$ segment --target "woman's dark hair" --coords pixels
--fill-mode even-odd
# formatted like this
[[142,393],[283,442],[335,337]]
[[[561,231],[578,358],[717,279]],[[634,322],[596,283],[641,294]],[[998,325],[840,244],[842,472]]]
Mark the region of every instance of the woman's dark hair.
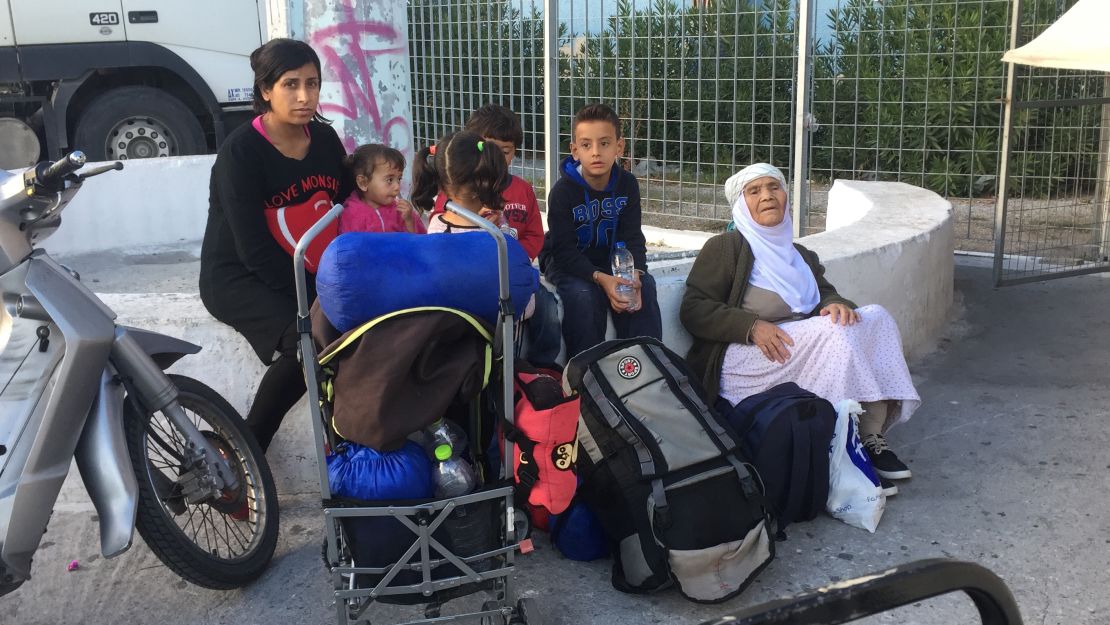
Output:
[[523,132],[519,116],[507,107],[491,103],[477,109],[471,114],[466,123],[465,129],[476,133],[483,137],[488,137],[501,141],[507,141],[512,143],[516,149],[520,150],[523,140]]
[[[272,39],[252,52],[250,56],[250,64],[254,73],[253,106],[256,113],[263,114],[271,109],[270,103],[263,99],[262,94],[263,89],[272,89],[285,72],[298,69],[309,63],[314,65],[321,80],[322,76],[321,62],[317,54],[308,44],[301,41],[286,38]],[[331,123],[317,111],[312,120]]]
[[433,209],[436,194],[443,188],[470,186],[486,208],[500,211],[503,207],[502,194],[512,181],[502,153],[492,145],[486,147],[482,137],[473,132],[463,130],[446,135],[436,144],[434,154],[430,147],[424,147],[415,156],[413,168],[413,206],[423,210]]
[[344,158],[344,165],[350,173],[350,179],[354,180],[360,174],[371,175],[379,162],[385,163],[403,171],[405,167],[405,159],[401,152],[391,147],[380,144],[365,144],[358,147],[355,151]]

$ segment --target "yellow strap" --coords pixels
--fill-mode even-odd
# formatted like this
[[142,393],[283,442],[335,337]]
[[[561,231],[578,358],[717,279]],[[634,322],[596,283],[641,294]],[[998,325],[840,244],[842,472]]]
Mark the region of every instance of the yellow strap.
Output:
[[487,387],[491,374],[493,363],[493,359],[492,346],[488,343],[487,343],[484,350],[484,369],[483,373],[482,390]]
[[[409,313],[435,311],[447,312],[455,314],[467,321],[486,341],[484,352],[484,365],[482,385],[483,390],[487,387],[492,372],[493,362],[492,337],[488,331],[472,316],[459,310],[450,308],[429,306],[401,310],[381,316],[365,323],[349,335],[338,347],[319,359],[319,365],[324,366],[336,355],[368,331],[383,321]],[[334,388],[331,378],[335,373],[329,369],[323,368],[327,378],[324,384],[326,388],[325,394],[329,403],[334,402]],[[330,425],[335,433],[341,438],[346,439],[336,426],[335,417],[333,413]]]
[[340,438],[344,440],[349,440],[340,433],[336,425],[334,414],[331,420],[331,426],[333,430]]
[[348,334],[341,344],[333,350],[319,358],[319,365],[325,365],[337,354],[346,348],[375,326],[387,320],[410,313],[438,311],[453,313],[464,319],[474,327],[487,342],[492,342],[492,337],[479,321],[472,316],[459,310],[445,307],[428,306],[405,309],[386,314],[369,321],[360,326],[354,331]]

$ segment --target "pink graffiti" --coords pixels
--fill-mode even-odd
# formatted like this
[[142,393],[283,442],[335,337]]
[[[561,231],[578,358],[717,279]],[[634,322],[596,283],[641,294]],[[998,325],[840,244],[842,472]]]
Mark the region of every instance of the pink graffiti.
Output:
[[[392,25],[377,21],[355,19],[354,4],[357,0],[342,0],[342,13],[336,24],[317,30],[311,37],[311,44],[321,56],[326,70],[340,84],[341,102],[322,102],[320,108],[325,114],[353,120],[367,117],[383,143],[389,143],[391,131],[401,131],[412,137],[410,123],[402,114],[383,121],[378,104],[371,67],[375,58],[386,56],[404,56],[409,53],[403,39]],[[363,48],[362,39],[366,35],[371,35],[385,42],[385,46],[368,49]],[[348,135],[342,141],[349,152],[357,148],[357,139]],[[398,146],[410,161],[412,154],[411,141],[405,141],[403,146]],[[348,65],[353,61],[354,69]]]

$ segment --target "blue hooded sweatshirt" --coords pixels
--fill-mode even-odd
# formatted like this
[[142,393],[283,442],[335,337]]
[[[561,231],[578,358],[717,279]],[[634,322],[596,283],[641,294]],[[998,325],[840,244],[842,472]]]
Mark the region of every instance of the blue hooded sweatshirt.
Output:
[[579,162],[568,156],[561,164],[562,176],[548,194],[547,205],[548,229],[539,259],[544,274],[565,273],[591,282],[594,270],[611,274],[610,256],[614,243],[622,241],[633,255],[636,268],[646,271],[646,243],[641,227],[641,209],[638,182],[633,175],[614,163],[606,189],[598,191],[592,188],[581,175]]

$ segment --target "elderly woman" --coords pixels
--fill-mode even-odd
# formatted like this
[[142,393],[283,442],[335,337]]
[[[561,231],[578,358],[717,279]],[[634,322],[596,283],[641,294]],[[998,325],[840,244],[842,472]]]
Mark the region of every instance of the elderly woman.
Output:
[[909,479],[911,472],[889,447],[883,435],[891,425],[907,420],[921,402],[907,370],[895,321],[880,305],[859,307],[841,296],[824,277],[824,269],[815,253],[793,243],[790,212],[783,174],[770,164],[755,164],[744,169],[726,181],[726,196],[732,206],[735,230],[711,238],[702,248],[689,275],[680,314],[683,325],[695,339],[686,359],[701,376],[710,397],[719,395],[732,404],[781,383],[790,381],[828,400],[855,399],[866,409],[858,424],[861,438],[889,495],[897,490],[888,480]]

